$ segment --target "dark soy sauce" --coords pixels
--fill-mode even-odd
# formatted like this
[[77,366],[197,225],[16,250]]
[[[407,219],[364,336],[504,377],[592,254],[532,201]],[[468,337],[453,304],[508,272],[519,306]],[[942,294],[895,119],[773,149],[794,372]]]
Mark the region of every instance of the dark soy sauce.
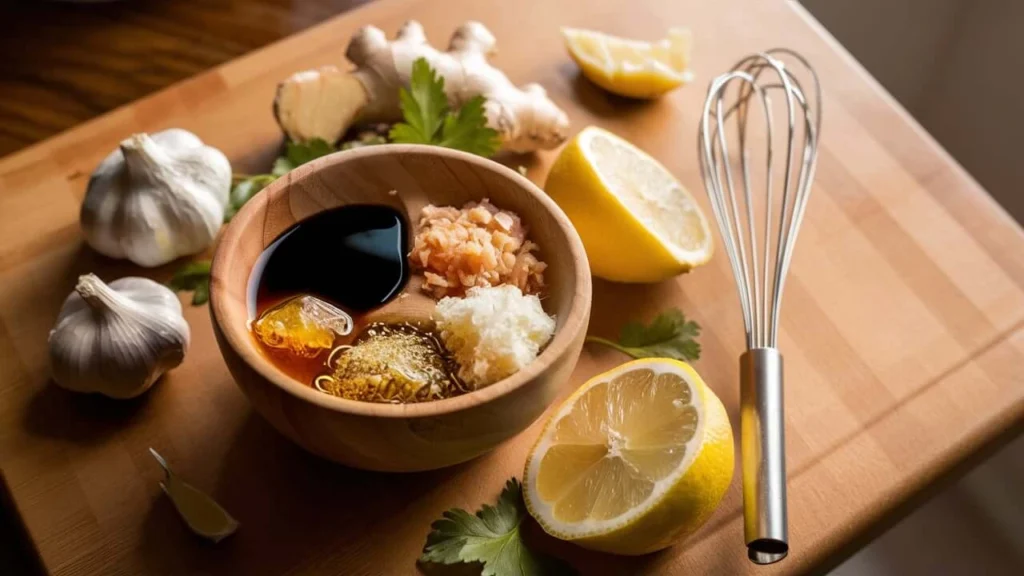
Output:
[[354,317],[387,302],[399,294],[405,286],[409,276],[407,226],[403,215],[393,208],[379,205],[349,205],[329,210],[297,223],[266,248],[256,264],[250,279],[250,294],[255,296],[253,313],[260,314],[267,308],[289,297],[304,293],[311,294],[341,307]]

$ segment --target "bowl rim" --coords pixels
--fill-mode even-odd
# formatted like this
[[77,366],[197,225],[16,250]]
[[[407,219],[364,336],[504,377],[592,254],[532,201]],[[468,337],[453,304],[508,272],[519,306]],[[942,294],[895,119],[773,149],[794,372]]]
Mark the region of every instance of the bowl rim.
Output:
[[[234,354],[259,375],[284,393],[330,411],[351,415],[402,419],[431,417],[460,412],[492,401],[508,394],[530,382],[570,351],[574,342],[588,327],[592,295],[592,281],[587,256],[581,239],[567,216],[555,202],[535,184],[516,171],[495,161],[458,150],[429,145],[407,144],[386,144],[336,152],[314,160],[295,169],[274,181],[247,202],[225,227],[214,253],[211,270],[209,303],[212,322]],[[442,158],[469,163],[510,180],[522,191],[534,197],[553,218],[567,239],[575,282],[575,288],[565,320],[541,354],[523,369],[489,386],[455,397],[428,402],[405,404],[388,404],[357,401],[325,394],[295,380],[273,365],[257,348],[246,326],[225,325],[220,319],[226,316],[226,287],[221,279],[226,273],[227,250],[239,243],[242,231],[249,225],[257,225],[271,194],[287,194],[289,188],[329,167],[369,157],[410,154]]]

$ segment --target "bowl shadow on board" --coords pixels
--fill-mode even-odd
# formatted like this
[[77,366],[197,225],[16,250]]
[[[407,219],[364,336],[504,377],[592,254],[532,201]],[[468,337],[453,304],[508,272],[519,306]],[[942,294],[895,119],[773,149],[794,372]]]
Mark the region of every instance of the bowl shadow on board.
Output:
[[[156,497],[144,521],[142,545],[148,573],[279,574],[294,570],[302,574],[344,566],[353,573],[360,573],[359,562],[366,562],[371,548],[378,557],[386,547],[384,536],[395,527],[404,510],[422,500],[473,462],[428,472],[406,473],[386,473],[362,471],[337,464],[308,453],[277,432],[260,416],[251,410],[220,465],[216,487],[195,485],[215,498],[241,524],[237,532],[216,545],[190,532],[167,497]],[[413,528],[425,537],[430,528],[428,523]],[[410,573],[417,558],[408,558]],[[438,502],[439,513],[445,502]]]

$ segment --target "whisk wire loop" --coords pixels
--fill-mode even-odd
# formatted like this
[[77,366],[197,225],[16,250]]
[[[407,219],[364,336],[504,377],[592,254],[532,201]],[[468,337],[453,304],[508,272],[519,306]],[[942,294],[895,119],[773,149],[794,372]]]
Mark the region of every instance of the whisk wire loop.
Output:
[[[792,250],[803,216],[816,163],[821,99],[817,76],[802,57],[788,49],[773,49],[743,59],[729,72],[711,81],[697,137],[701,171],[730,261],[741,303],[748,348],[776,347],[778,339],[778,321],[785,279],[792,257]],[[753,115],[763,113],[765,151],[763,163],[765,178],[761,196],[752,176],[750,145],[756,140],[748,130]],[[803,85],[776,56],[790,56],[809,71],[815,98],[807,98]],[[785,110],[783,132],[776,126],[773,93],[782,94]],[[729,142],[727,124],[732,119],[735,125],[735,150]],[[776,139],[784,135],[782,157],[776,157]],[[763,217],[758,225],[757,205],[764,200]],[[781,190],[781,199],[776,209],[776,184]],[[736,92],[735,102],[727,103],[727,94]],[[736,163],[740,174],[735,177]],[[761,103],[752,106],[752,99]]]

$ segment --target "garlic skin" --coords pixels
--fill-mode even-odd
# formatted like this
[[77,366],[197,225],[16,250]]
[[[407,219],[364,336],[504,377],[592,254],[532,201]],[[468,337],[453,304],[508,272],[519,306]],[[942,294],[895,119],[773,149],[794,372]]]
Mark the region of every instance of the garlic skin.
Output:
[[125,258],[144,267],[159,266],[182,256],[198,253],[211,245],[222,224],[231,186],[232,170],[226,157],[219,150],[205,145],[192,133],[182,129],[169,129],[152,135],[136,134],[122,141],[119,148],[106,157],[92,174],[80,213],[80,225],[88,244],[100,253],[113,258]]
[[64,302],[56,324],[49,336],[52,377],[59,386],[76,392],[99,393],[114,398],[131,398],[146,392],[163,373],[180,364],[189,346],[190,332],[177,295],[168,288],[149,279],[134,277],[121,278],[108,285],[91,273],[80,277],[75,289]]

